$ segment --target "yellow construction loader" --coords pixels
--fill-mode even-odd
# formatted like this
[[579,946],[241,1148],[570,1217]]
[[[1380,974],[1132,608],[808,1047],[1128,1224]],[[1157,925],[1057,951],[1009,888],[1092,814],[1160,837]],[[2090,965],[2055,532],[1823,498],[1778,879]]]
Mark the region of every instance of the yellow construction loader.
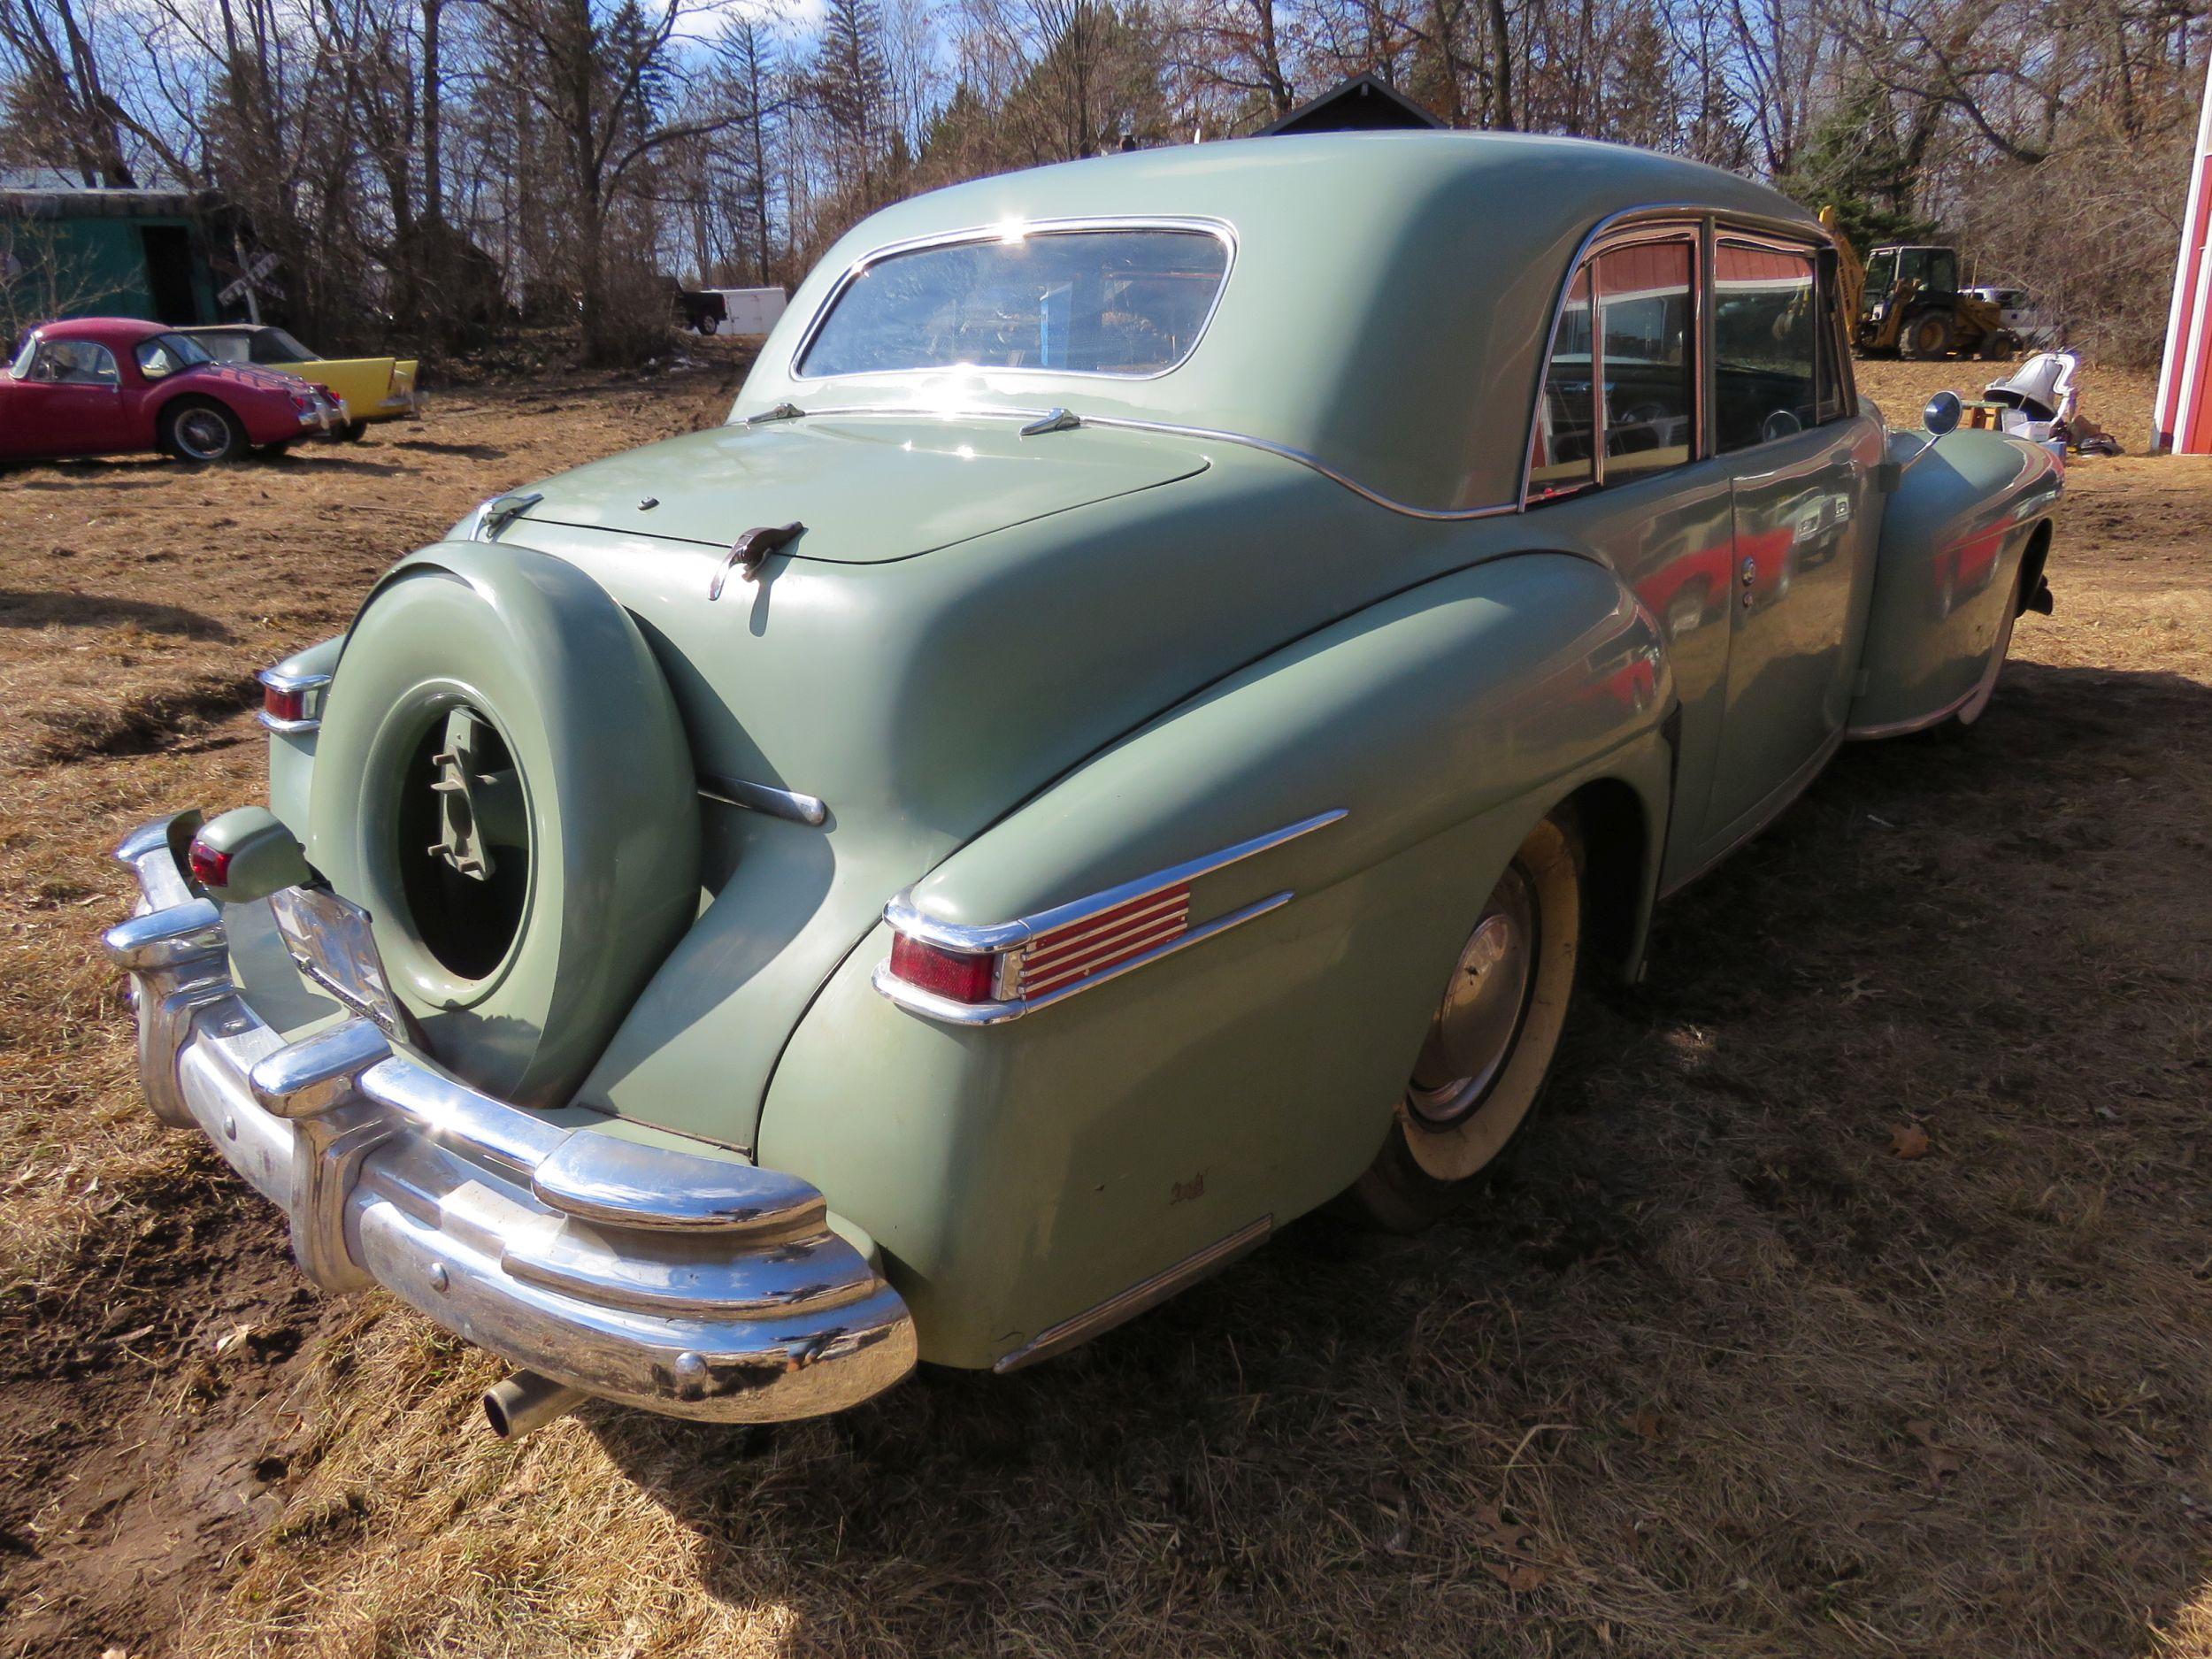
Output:
[[1955,250],[1934,245],[1886,245],[1873,249],[1863,265],[1838,227],[1836,211],[1829,206],[1819,214],[1838,245],[1847,311],[1854,319],[1854,342],[1862,355],[1937,359],[1957,355],[1997,358],[2009,357],[2021,350],[2021,342],[2006,326],[1999,305],[1959,291]]

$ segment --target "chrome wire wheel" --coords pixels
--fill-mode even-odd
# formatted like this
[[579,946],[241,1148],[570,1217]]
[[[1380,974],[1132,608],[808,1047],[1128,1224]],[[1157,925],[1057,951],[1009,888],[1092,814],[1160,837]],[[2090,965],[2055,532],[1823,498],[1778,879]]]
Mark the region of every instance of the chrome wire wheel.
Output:
[[1508,870],[1461,953],[1408,1085],[1405,1104],[1417,1124],[1432,1128],[1450,1127],[1481,1108],[1499,1078],[1525,1019],[1533,986],[1540,926],[1532,881],[1517,864]]
[[195,404],[176,411],[170,423],[171,442],[180,459],[208,464],[226,459],[237,445],[237,435],[234,423],[224,411],[205,404]]

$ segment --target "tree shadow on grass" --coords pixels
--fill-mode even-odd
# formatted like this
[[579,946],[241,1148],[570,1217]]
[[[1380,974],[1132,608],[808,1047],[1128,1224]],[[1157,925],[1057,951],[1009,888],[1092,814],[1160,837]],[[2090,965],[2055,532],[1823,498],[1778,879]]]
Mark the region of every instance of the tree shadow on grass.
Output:
[[0,628],[42,628],[51,626],[98,628],[134,625],[147,632],[219,641],[233,638],[229,629],[215,618],[180,606],[108,595],[0,589]]

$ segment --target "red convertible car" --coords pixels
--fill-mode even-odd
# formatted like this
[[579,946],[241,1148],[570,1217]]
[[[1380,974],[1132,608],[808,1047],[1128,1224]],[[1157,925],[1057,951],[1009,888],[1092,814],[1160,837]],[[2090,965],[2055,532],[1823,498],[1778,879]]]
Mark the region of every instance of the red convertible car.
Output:
[[327,435],[344,422],[343,406],[324,388],[267,370],[215,362],[200,345],[159,324],[126,319],[88,319],[49,322],[27,332],[0,381],[0,460],[76,457],[157,449],[189,463],[234,459],[250,448],[275,451],[306,438]]

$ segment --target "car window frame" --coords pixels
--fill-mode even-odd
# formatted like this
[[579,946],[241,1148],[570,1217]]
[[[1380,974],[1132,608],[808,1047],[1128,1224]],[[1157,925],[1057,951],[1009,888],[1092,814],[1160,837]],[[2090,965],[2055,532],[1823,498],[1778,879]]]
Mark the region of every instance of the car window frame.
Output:
[[[1832,425],[1859,412],[1848,335],[1848,323],[1842,315],[1839,262],[1833,239],[1810,229],[1802,236],[1751,230],[1724,221],[1714,226],[1709,240],[1716,261],[1721,242],[1810,259],[1814,268],[1816,321],[1814,365],[1816,422],[1799,432],[1768,439],[1724,452],[1729,457],[1755,454],[1765,448]],[[1717,360],[1709,365],[1709,379],[1717,397]],[[1823,384],[1824,374],[1833,380],[1832,413],[1818,412],[1831,408],[1830,388]],[[1718,303],[1717,288],[1708,305]],[[1720,454],[1716,432],[1714,453]]]
[[1610,252],[1643,245],[1684,245],[1690,250],[1690,382],[1692,396],[1689,454],[1680,462],[1661,469],[1641,471],[1617,481],[1616,488],[1662,477],[1712,457],[1709,351],[1711,299],[1707,274],[1710,260],[1709,217],[1676,210],[1599,230],[1586,240],[1568,270],[1555,303],[1535,386],[1539,401],[1548,386],[1561,316],[1576,285],[1587,273],[1592,297],[1591,356],[1594,477],[1588,483],[1531,497],[1531,453],[1541,403],[1532,403],[1524,443],[1518,507],[1524,512],[1606,490],[1606,406],[1602,342],[1598,326],[1597,262]]
[[119,364],[113,350],[102,342],[78,337],[42,338],[31,361],[35,364],[48,350],[58,352],[65,348],[89,349],[105,359],[108,377],[104,380],[81,380],[77,379],[46,380],[30,380],[31,384],[121,391],[122,382]]
[[807,322],[787,358],[785,373],[796,385],[824,385],[833,381],[910,376],[944,376],[963,372],[957,365],[924,365],[897,369],[875,369],[833,374],[802,373],[801,365],[849,288],[876,265],[903,255],[949,247],[1051,235],[1126,232],[1199,233],[1212,236],[1222,245],[1225,257],[1221,275],[1210,305],[1194,333],[1189,348],[1172,363],[1160,368],[1136,373],[1023,366],[981,368],[973,373],[1041,379],[1138,382],[1159,380],[1181,369],[1197,355],[1225,300],[1235,273],[1239,250],[1235,229],[1227,220],[1201,216],[1142,216],[1110,215],[1031,219],[982,226],[884,244],[856,257],[841,272]]

